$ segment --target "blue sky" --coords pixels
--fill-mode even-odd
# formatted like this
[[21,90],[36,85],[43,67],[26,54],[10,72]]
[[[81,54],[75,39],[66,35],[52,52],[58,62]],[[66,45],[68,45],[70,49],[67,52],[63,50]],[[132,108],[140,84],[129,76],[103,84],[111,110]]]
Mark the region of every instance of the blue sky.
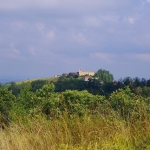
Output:
[[72,72],[77,72],[79,67],[86,71],[96,71],[99,69],[104,69],[109,71],[113,74],[115,79],[123,78],[128,76],[133,77],[137,77],[149,79],[150,71],[150,0],[127,0],[123,1],[117,0],[70,0],[12,0],[1,0],[0,5],[0,78],[10,77],[17,78],[30,78],[51,77],[57,74]]

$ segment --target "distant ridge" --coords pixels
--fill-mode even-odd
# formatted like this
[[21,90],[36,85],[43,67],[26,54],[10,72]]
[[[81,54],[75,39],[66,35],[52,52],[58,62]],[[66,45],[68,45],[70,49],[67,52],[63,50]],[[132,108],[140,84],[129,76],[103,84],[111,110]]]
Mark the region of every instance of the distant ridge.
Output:
[[22,80],[25,80],[20,78],[21,79],[12,79],[8,78],[2,79],[4,78],[0,79],[0,83],[4,84],[12,82],[18,82]]

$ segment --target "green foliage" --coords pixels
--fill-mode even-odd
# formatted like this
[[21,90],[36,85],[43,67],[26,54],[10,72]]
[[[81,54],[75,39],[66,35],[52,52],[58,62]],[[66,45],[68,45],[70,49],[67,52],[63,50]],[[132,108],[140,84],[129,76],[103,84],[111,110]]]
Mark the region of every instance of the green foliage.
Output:
[[142,95],[145,97],[150,97],[150,87],[144,86],[142,89]]
[[67,78],[62,76],[62,78],[61,76],[55,84],[55,91],[58,92],[62,92],[66,90],[80,90],[78,91],[84,90],[88,87],[88,83],[83,80],[78,79],[70,77],[68,80]]
[[0,124],[4,124],[3,123],[7,125],[8,123],[8,121],[9,113],[12,107],[12,105],[16,98],[12,93],[13,92],[6,90],[8,89],[1,89],[0,87]]
[[2,83],[0,81],[0,88],[2,88]]
[[9,91],[13,91],[11,92],[16,96],[18,96],[20,93],[21,89],[23,89],[26,85],[28,83],[17,84],[14,82],[10,82],[10,86],[9,84],[8,89]]
[[73,72],[70,72],[67,77],[69,78],[73,77],[71,78],[78,78],[79,77],[77,73]]
[[32,81],[31,84],[31,90],[32,92],[36,92],[36,90],[40,89],[44,86],[42,85],[45,85],[47,81],[45,80],[34,80],[36,81]]
[[143,91],[141,87],[140,88],[139,86],[135,88],[134,93],[137,95],[142,95]]
[[110,72],[105,70],[99,69],[95,74],[94,76],[98,78],[98,80],[102,83],[112,82],[114,78],[113,79],[113,75],[109,73]]
[[[57,117],[66,112],[70,116],[75,114],[81,116],[87,113],[91,114],[96,112],[96,111],[104,113],[112,107],[115,113],[117,113],[122,117],[126,119],[127,118],[135,113],[138,117],[140,111],[140,104],[145,108],[147,113],[149,110],[147,106],[149,106],[150,91],[150,87],[144,85],[149,83],[144,78],[142,79],[137,78],[131,79],[133,78],[128,77],[123,80],[122,79],[118,81],[109,82],[113,80],[113,77],[108,71],[100,69],[94,76],[98,78],[92,78],[87,82],[80,78],[77,79],[72,77],[72,73],[68,79],[64,76],[60,77],[57,82],[53,83],[46,83],[46,80],[38,80],[28,83],[16,84],[15,82],[11,82],[8,88],[13,94],[18,96],[14,101],[7,104],[7,105],[1,102],[0,107],[2,111],[2,107],[7,112],[11,112],[11,118],[13,119],[15,115],[23,117],[27,116],[34,117],[40,115],[45,115],[49,118]],[[56,93],[60,91],[62,93]]]
[[150,86],[150,79],[146,81],[148,82],[146,83],[149,88]]
[[11,93],[13,92],[6,90],[8,89],[0,89],[0,112],[5,114],[6,113],[11,109],[12,103],[15,101],[16,97]]
[[63,75],[58,78],[58,82],[61,81],[65,81],[67,79],[65,75]]
[[13,90],[12,91],[12,92],[14,95],[18,95],[20,91],[20,89],[16,84],[15,82],[11,82],[9,87],[8,88],[9,91]]
[[145,97],[145,98],[150,97],[150,87],[145,86],[143,87],[138,86],[138,87],[135,88],[134,91],[135,94],[138,95]]
[[96,110],[97,107],[100,106],[101,102],[105,99],[104,98],[103,96],[95,96],[89,93],[85,90],[86,91],[79,91],[73,90],[75,91],[68,90],[64,92],[63,93],[63,104],[64,108],[66,108],[70,115],[71,114],[75,114],[82,115],[89,111],[89,110],[93,111]]
[[132,86],[133,84],[133,79],[131,77],[127,77],[123,79],[123,82],[125,86]]
[[18,98],[24,107],[25,108],[30,108],[31,106],[32,104],[33,106],[32,102],[33,104],[32,99],[33,99],[32,94],[30,91],[31,87],[31,84],[29,83],[24,87],[25,88],[21,90]]
[[[72,78],[74,77],[67,78],[65,77],[59,78],[55,84],[51,83],[45,84],[45,81],[37,81],[19,85],[13,82],[6,86],[8,89],[4,88],[0,88],[0,127],[3,127],[3,123],[7,124],[9,119],[11,124],[6,130],[2,131],[0,148],[4,150],[4,146],[9,145],[6,149],[10,149],[14,145],[13,149],[26,149],[27,144],[29,149],[44,149],[50,149],[69,149],[70,143],[72,149],[75,145],[77,150],[82,143],[81,149],[110,149],[110,147],[113,149],[150,149],[149,145],[150,141],[150,88],[149,84],[150,80],[146,81],[145,79],[133,78],[128,77],[123,80],[112,82],[102,80],[104,76],[101,76],[100,80],[94,79],[90,79],[87,83],[83,80]],[[17,138],[17,143],[20,139],[20,143],[15,144]],[[23,133],[24,141],[21,139]],[[102,97],[100,94],[106,95]],[[103,85],[99,82],[105,83]],[[13,94],[17,95],[16,98]]]
[[51,97],[51,96],[54,92],[55,88],[54,84],[47,84],[45,85],[40,89],[36,92],[38,97],[45,98],[47,98]]
[[[13,113],[16,115],[24,117],[27,115],[32,116],[37,114],[38,112],[39,114],[39,110],[38,107],[37,107],[39,103],[37,97],[36,99],[36,94],[30,91],[31,87],[31,84],[29,83],[28,82],[22,90],[21,88],[20,94],[19,94],[17,99],[16,101],[13,105]],[[11,115],[12,118],[15,116]]]
[[128,117],[133,108],[135,101],[134,102],[135,96],[133,93],[132,94],[130,89],[127,85],[125,88],[126,89],[119,89],[115,92],[112,93],[109,98],[109,101],[113,109],[117,111],[119,114],[120,112],[120,115],[126,118],[127,117]]
[[60,111],[59,95],[58,94],[54,92],[55,88],[54,84],[50,83],[52,84],[47,84],[42,87],[42,89],[38,90],[36,93],[38,100],[40,100],[40,101],[42,108],[42,112],[46,114],[47,116],[52,117],[57,117],[59,115]]

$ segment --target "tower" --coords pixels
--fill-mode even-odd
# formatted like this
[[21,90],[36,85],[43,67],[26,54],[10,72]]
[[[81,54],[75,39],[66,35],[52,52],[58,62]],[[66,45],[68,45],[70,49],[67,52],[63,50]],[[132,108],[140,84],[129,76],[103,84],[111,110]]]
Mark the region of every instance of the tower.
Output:
[[82,70],[83,69],[79,68],[79,76],[82,74]]

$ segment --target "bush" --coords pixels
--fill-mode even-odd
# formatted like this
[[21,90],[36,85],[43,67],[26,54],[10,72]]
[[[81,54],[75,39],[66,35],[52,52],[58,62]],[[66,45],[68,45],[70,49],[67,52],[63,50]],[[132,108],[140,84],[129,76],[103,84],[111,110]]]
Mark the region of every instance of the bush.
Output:
[[119,89],[111,94],[109,98],[109,101],[112,107],[115,111],[119,111],[118,112],[121,116],[127,118],[125,117],[129,116],[130,113],[134,106],[135,100],[134,102],[135,96],[133,93],[132,94],[130,89],[127,85],[124,89]]
[[39,101],[40,101],[42,108],[41,108],[43,113],[44,113],[49,117],[55,117],[59,115],[60,113],[60,105],[59,96],[58,94],[54,92],[55,88],[54,84],[52,82],[51,84],[47,84],[43,86],[40,90],[37,90],[36,94]]
[[96,110],[96,108],[100,105],[103,100],[104,102],[105,97],[101,96],[96,96],[89,93],[86,90],[82,91],[72,90],[74,91],[68,90],[64,92],[63,93],[63,104],[66,108],[69,113],[71,114],[75,114],[82,115],[88,111],[92,111]]
[[11,109],[12,105],[15,101],[16,97],[12,94],[12,91],[8,91],[8,89],[1,89],[0,87],[0,124],[4,124],[8,125],[9,116],[9,112]]

